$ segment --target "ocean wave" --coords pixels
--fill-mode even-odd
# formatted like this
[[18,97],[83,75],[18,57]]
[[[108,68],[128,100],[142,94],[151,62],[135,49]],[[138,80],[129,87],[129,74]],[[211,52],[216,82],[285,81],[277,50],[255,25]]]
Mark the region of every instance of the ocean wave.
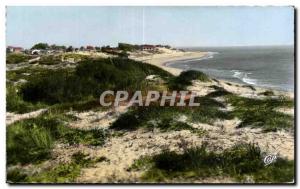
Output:
[[239,70],[234,70],[231,72],[234,72],[233,77],[237,78],[244,82],[248,84],[255,85],[257,85],[257,80],[249,77],[249,75],[253,74],[250,72],[243,72]]
[[[207,52],[207,55],[204,56],[200,58],[195,58],[191,59],[181,60],[166,62],[165,65],[165,66],[169,67],[173,67],[171,66],[175,64],[179,64],[186,63],[196,61],[207,59],[213,58],[215,54],[220,54],[217,52]],[[189,68],[191,66],[185,65],[184,66]]]
[[217,52],[207,52],[207,55],[204,56],[200,58],[193,59],[189,59],[182,61],[184,62],[199,61],[200,60],[209,59],[213,58],[215,54],[220,54]]

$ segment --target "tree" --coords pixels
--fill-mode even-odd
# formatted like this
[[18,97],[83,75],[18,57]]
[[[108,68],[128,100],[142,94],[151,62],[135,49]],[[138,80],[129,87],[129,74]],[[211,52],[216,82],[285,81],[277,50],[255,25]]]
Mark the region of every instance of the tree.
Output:
[[6,48],[6,52],[7,54],[12,52],[11,51],[9,48],[8,48]]
[[119,43],[118,46],[119,49],[123,51],[132,51],[136,50],[136,46],[134,45],[129,44],[125,43]]
[[40,49],[44,50],[50,47],[49,46],[47,43],[38,43],[34,45],[31,49]]
[[55,50],[64,50],[62,51],[66,50],[66,47],[63,45],[56,45],[54,44],[50,46],[50,49]]
[[126,51],[123,51],[118,54],[118,55],[120,58],[124,58],[127,59],[129,55]]
[[97,46],[95,48],[96,51],[100,52],[101,50],[101,48]]
[[66,49],[66,52],[73,52],[73,48],[74,47],[70,46]]
[[84,51],[85,49],[82,45],[80,48],[80,51]]

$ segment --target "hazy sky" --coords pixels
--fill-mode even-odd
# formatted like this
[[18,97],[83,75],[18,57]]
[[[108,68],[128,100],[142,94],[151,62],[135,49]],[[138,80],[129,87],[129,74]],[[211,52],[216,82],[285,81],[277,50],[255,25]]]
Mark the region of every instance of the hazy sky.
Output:
[[292,45],[294,36],[294,13],[292,7],[30,7],[7,7],[7,26],[6,31],[7,41],[7,45],[14,45],[18,46],[29,47],[38,42],[43,42],[76,46],[87,45],[117,45],[118,42],[125,42],[139,44],[145,43],[158,44],[169,44],[173,46],[225,46],[248,45]]

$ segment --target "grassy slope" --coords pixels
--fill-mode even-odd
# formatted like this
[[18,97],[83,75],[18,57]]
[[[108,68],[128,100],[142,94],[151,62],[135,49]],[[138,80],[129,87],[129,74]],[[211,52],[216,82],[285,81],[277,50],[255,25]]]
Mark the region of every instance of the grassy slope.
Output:
[[100,146],[104,144],[105,139],[107,135],[105,131],[100,129],[94,130],[84,130],[72,129],[64,124],[73,118],[65,116],[49,114],[45,114],[38,117],[14,123],[7,128],[7,164],[11,165],[19,163],[22,164],[33,163],[37,163],[51,158],[51,149],[53,148],[56,141],[69,144],[71,145],[76,144],[80,144],[96,146]]
[[236,182],[245,181],[250,177],[253,182],[262,183],[266,182],[277,183],[292,182],[294,177],[294,162],[278,158],[276,162],[271,164],[272,165],[265,166],[262,160],[264,156],[259,147],[252,144],[240,144],[226,150],[221,153],[211,152],[207,150],[205,145],[199,147],[188,149],[182,154],[169,151],[164,151],[160,154],[149,157],[144,157],[136,161],[131,168],[134,170],[146,170],[141,179],[147,182],[158,182],[187,181],[200,180],[209,177],[214,177],[218,176],[235,178]]
[[[176,90],[185,89],[193,80],[210,81],[204,73],[193,71],[183,72],[179,77],[173,77],[168,73],[154,66],[126,59],[117,58],[113,59],[85,60],[74,70],[70,69],[58,70],[26,70],[9,72],[8,76],[10,80],[17,80],[24,77],[28,82],[19,86],[8,85],[7,102],[7,110],[23,113],[46,106],[58,114],[44,114],[37,118],[21,121],[9,126],[7,130],[7,144],[8,164],[13,165],[19,163],[23,164],[30,163],[38,163],[51,158],[51,150],[56,141],[71,144],[102,145],[107,136],[103,130],[91,131],[83,131],[66,127],[63,123],[68,122],[71,118],[61,116],[60,111],[67,111],[71,108],[77,110],[86,110],[100,106],[97,102],[98,96],[103,90],[141,90],[146,91],[158,86],[145,82],[145,77],[152,74],[158,75],[166,81],[166,86],[161,87]],[[242,120],[241,127],[248,126],[260,127],[268,131],[292,127],[293,117],[274,111],[278,107],[293,107],[293,101],[283,98],[258,100],[235,96],[221,88],[215,88],[218,90],[204,97],[196,98],[196,102],[200,102],[200,107],[189,108],[185,107],[161,107],[154,103],[149,107],[132,107],[130,111],[122,116],[112,125],[112,129],[129,131],[143,127],[151,129],[155,127],[159,128],[163,131],[176,130],[190,130],[201,134],[203,131],[195,129],[185,122],[177,121],[180,116],[185,115],[189,121],[207,123],[211,124],[217,119],[232,119],[236,117]],[[35,175],[31,178],[17,171],[9,173],[12,180],[52,182],[73,182],[83,166],[72,163],[58,167],[42,173],[41,178]],[[290,178],[293,162],[280,161],[278,165],[271,166],[267,170],[259,169],[252,173],[257,182],[261,179],[264,183],[269,176],[270,182],[279,181],[277,177],[285,172],[284,178]],[[193,176],[201,176],[200,166],[195,168],[187,166],[182,170],[176,171],[155,166],[147,174],[144,179],[161,177],[153,174],[162,174],[164,180],[173,175],[185,178],[186,171]],[[167,164],[175,164],[172,158],[179,159],[183,158],[189,164],[194,164],[187,158],[192,154],[196,155],[195,160],[202,160],[204,151],[197,148],[187,152],[183,156],[169,152],[151,160],[152,164],[167,155],[172,157],[167,159]],[[209,175],[214,175],[216,170],[221,166],[222,171],[229,175],[234,163],[230,163],[229,167],[217,164],[211,169],[205,168]],[[230,103],[234,106],[234,111],[224,111],[219,109]],[[212,98],[222,96],[226,99],[225,105]],[[240,156],[235,152],[223,152],[230,157]],[[29,76],[23,75],[21,71],[33,73]],[[219,157],[219,154],[212,154],[208,157]],[[185,165],[176,163],[178,167]],[[278,174],[270,174],[278,170]],[[252,160],[256,162],[257,158]]]

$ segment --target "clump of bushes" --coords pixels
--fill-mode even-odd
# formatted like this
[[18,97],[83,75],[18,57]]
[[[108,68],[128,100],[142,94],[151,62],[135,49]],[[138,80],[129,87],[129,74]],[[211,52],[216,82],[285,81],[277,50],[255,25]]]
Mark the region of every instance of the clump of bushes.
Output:
[[191,85],[193,80],[199,80],[203,82],[207,82],[210,81],[209,77],[205,74],[203,72],[192,70],[188,70],[190,71],[185,71],[180,74],[179,76],[175,77],[169,81],[169,88],[173,90],[186,90],[186,87]]
[[293,116],[276,111],[276,108],[281,107],[294,107],[294,101],[283,97],[276,98],[258,99],[254,99],[232,95],[228,95],[226,98],[227,103],[230,103],[234,108],[232,114],[237,117],[242,121],[239,126],[240,127],[250,126],[253,127],[259,127],[266,131],[275,131],[278,129],[288,129],[294,127],[294,120]]
[[75,180],[80,174],[82,168],[83,168],[89,167],[96,163],[99,162],[106,160],[105,157],[102,157],[94,159],[90,158],[87,154],[81,152],[77,152],[72,155],[70,163],[62,164],[58,165],[53,168],[49,168],[38,173],[34,173],[30,175],[25,174],[23,170],[21,169],[13,169],[7,172],[7,178],[8,182],[13,183],[70,183],[75,182]]
[[206,95],[206,97],[215,98],[215,97],[219,97],[224,96],[231,95],[233,94],[222,87],[219,87],[214,85],[210,87],[216,90]]
[[106,90],[122,90],[133,91],[141,89],[144,86],[143,81],[147,75],[158,75],[164,78],[170,77],[169,73],[155,66],[127,59],[118,58],[107,59],[87,60],[80,63],[74,72],[70,72],[69,70],[54,70],[50,71],[46,74],[43,74],[31,80],[21,88],[21,93],[24,99],[24,100],[32,102],[43,102],[51,105],[52,104],[73,102],[93,97],[97,100],[102,92]]
[[238,181],[242,181],[246,179],[247,176],[252,178],[254,182],[264,182],[281,183],[293,181],[294,175],[294,162],[279,158],[273,163],[271,165],[265,166],[263,160],[264,156],[259,147],[253,144],[240,144],[235,146],[220,153],[212,151],[208,151],[205,143],[202,147],[198,147],[187,149],[181,154],[168,150],[154,156],[141,158],[133,164],[132,168],[137,169],[146,169],[146,171],[142,177],[143,180],[149,182],[165,182],[174,180],[178,181],[182,180],[184,181],[210,177],[221,176],[225,176],[234,178]]
[[132,107],[131,110],[124,114],[123,114],[112,124],[111,128],[118,130],[134,130],[140,128],[159,128],[163,131],[174,130],[185,130],[197,131],[191,126],[183,122],[178,121],[179,116],[187,116],[188,121],[195,122],[209,123],[211,124],[217,119],[232,119],[233,117],[230,112],[224,112],[218,108],[224,108],[224,104],[212,99],[205,97],[196,97],[195,100],[196,103],[200,103],[200,106],[190,107],[164,106],[163,107],[156,103],[152,104],[147,107]]
[[139,45],[135,45],[124,43],[119,43],[118,45],[118,49],[122,50],[123,51],[133,51],[141,49],[140,48],[140,46]]
[[267,90],[261,93],[259,93],[259,95],[270,96],[274,96],[274,92],[271,90]]
[[7,84],[6,97],[6,110],[9,112],[23,113],[36,110],[44,107],[45,106],[41,103],[37,103],[35,104],[28,102],[24,101],[22,97],[19,93],[18,90],[20,90],[16,87],[10,84]]
[[55,138],[55,134],[59,132],[57,129],[59,124],[56,120],[49,118],[39,118],[35,119],[31,119],[20,122],[14,123],[16,124],[10,125],[7,129],[7,158],[8,156],[7,163],[10,164],[15,164],[19,163],[24,164],[31,162],[38,162],[50,158],[50,150],[52,149]]
[[275,131],[279,129],[289,129],[293,128],[294,124],[294,117],[290,115],[275,110],[280,107],[290,107],[290,108],[294,107],[294,101],[285,97],[281,96],[277,98],[273,98],[257,99],[243,97],[235,95],[221,88],[213,92],[209,93],[206,97],[212,98],[221,96],[225,98],[226,103],[231,105],[234,107],[232,111],[230,111],[231,115],[238,118],[242,121],[238,127],[244,127],[248,126],[253,127],[257,127],[261,128],[265,131]]
[[256,91],[255,87],[251,85],[243,85],[243,87],[248,88],[249,88],[254,91]]
[[6,60],[6,64],[16,64],[24,62],[27,62],[30,58],[30,56],[20,53],[9,53],[8,55],[7,53]]
[[41,56],[41,57],[38,61],[39,64],[44,65],[51,65],[60,64],[61,62],[61,57],[56,55],[47,55],[45,56]]
[[81,143],[80,144],[96,146],[100,146],[104,144],[107,134],[104,130],[100,129],[88,130],[81,130],[72,128],[65,126],[64,122],[70,120],[70,117],[54,115],[50,114],[45,114],[35,118],[29,119],[14,123],[7,128],[7,164],[15,164],[19,163],[23,164],[30,163],[37,163],[47,159],[51,158],[51,150],[53,147],[55,141],[58,141],[72,145]]

